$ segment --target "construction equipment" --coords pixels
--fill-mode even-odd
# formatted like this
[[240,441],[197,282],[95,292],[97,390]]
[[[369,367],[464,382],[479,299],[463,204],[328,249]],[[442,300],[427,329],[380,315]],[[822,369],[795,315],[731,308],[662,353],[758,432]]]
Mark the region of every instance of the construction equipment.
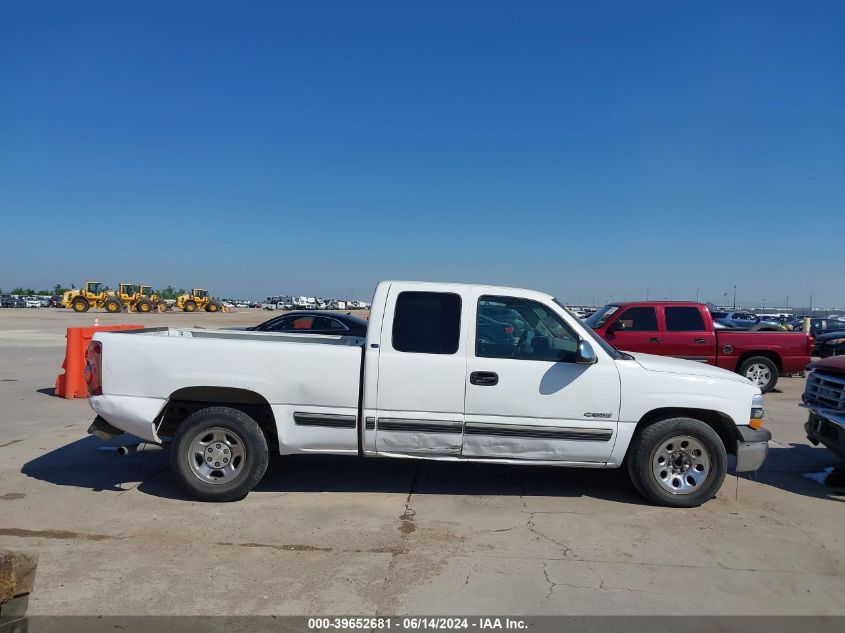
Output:
[[154,310],[158,312],[162,313],[170,309],[169,304],[156,293],[152,289],[151,285],[140,285],[139,290],[140,297],[135,305],[135,309],[141,313],[148,313]]
[[72,309],[76,312],[86,312],[91,308],[104,308],[107,312],[114,313],[122,311],[124,307],[119,298],[112,293],[105,291],[101,282],[91,281],[87,281],[82,289],[73,289],[65,292],[62,299],[62,305],[66,308]]
[[217,312],[221,310],[222,304],[218,299],[209,297],[207,289],[193,288],[189,294],[180,295],[176,301],[176,307],[186,312],[195,312],[200,310],[204,310],[208,312]]
[[[137,303],[141,297],[138,286],[133,283],[120,282],[118,286],[118,291],[109,293],[113,297],[118,299],[120,309],[116,311],[122,311],[127,309],[130,311],[135,311]],[[107,307],[107,311],[111,311]]]

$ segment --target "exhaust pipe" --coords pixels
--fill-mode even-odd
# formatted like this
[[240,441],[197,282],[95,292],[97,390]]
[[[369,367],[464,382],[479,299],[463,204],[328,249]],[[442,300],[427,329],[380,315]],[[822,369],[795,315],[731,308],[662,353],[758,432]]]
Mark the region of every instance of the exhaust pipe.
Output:
[[126,456],[140,451],[141,452],[153,450],[159,450],[165,447],[159,444],[143,442],[144,443],[140,443],[118,446],[101,446],[97,450],[114,452],[119,456]]

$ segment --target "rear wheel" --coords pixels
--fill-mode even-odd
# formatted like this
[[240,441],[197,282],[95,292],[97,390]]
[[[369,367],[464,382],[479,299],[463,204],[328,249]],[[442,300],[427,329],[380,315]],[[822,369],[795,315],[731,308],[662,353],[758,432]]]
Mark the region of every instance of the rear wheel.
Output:
[[629,475],[638,491],[655,504],[672,507],[696,507],[713,497],[722,485],[727,469],[727,456],[723,442],[715,431],[702,421],[690,418],[674,418],[660,421],[647,427],[637,434],[631,444],[626,460]]
[[198,307],[196,302],[193,300],[187,300],[184,304],[184,308],[183,308],[185,312],[196,312]]
[[153,308],[153,304],[149,299],[143,298],[136,303],[136,308],[137,312],[142,313],[147,313],[151,312]]
[[107,312],[112,313],[118,313],[123,311],[123,306],[119,299],[113,297],[108,299],[104,302],[103,306]]
[[208,303],[206,307],[206,311],[211,312],[216,312],[219,310],[219,306],[215,301],[214,303],[213,301]]
[[73,299],[71,304],[73,311],[80,313],[82,312],[86,312],[89,310],[90,306],[89,302],[83,297],[77,297]]
[[159,313],[163,313],[167,311],[168,309],[168,305],[164,302],[162,301],[157,304],[156,308]]
[[752,357],[743,362],[738,371],[739,374],[747,378],[754,384],[760,388],[763,393],[770,391],[775,387],[778,381],[778,369],[775,363],[769,358],[762,356]]
[[176,432],[171,453],[171,465],[181,484],[196,499],[211,501],[231,501],[243,498],[262,478],[268,466],[268,448],[266,439],[260,427],[251,417],[239,410],[226,407],[209,407],[196,412],[185,419]]

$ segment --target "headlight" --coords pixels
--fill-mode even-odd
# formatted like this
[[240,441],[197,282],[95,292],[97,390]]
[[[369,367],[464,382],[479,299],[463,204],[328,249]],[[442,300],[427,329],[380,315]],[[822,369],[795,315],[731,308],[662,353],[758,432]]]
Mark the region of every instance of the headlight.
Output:
[[749,426],[756,429],[761,427],[763,423],[764,412],[763,403],[763,396],[759,394],[753,396],[752,400]]

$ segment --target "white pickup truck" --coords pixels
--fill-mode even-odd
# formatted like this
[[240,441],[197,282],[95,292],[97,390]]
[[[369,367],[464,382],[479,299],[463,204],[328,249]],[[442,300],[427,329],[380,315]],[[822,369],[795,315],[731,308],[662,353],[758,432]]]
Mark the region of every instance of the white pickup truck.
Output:
[[242,498],[260,481],[267,467],[270,449],[285,455],[308,453],[599,468],[626,467],[638,491],[650,501],[667,506],[695,507],[713,496],[721,486],[732,454],[737,472],[757,470],[765,458],[771,433],[762,428],[762,397],[758,388],[736,373],[694,362],[614,350],[552,296],[534,291],[491,286],[393,281],[377,285],[366,338],[167,328],[97,333],[88,349],[86,370],[91,406],[98,415],[89,432],[105,439],[126,432],[153,443],[171,442],[171,463],[178,479],[195,498],[221,501]]

